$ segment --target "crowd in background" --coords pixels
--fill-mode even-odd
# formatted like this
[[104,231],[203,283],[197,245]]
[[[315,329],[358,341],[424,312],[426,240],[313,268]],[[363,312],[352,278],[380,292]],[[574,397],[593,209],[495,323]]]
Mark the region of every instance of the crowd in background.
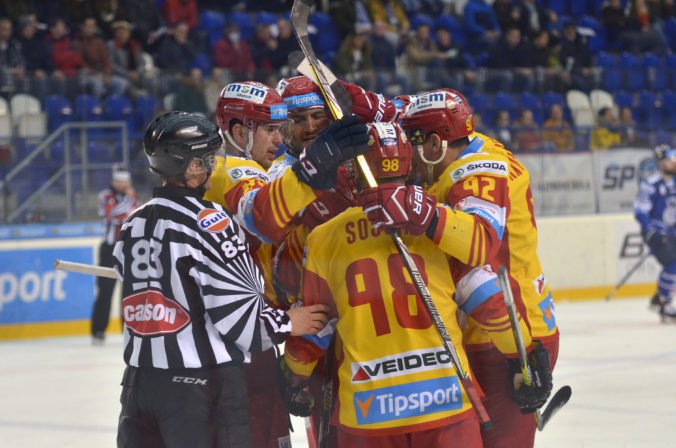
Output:
[[[676,14],[675,0],[608,0],[599,5],[598,21],[605,37],[599,49],[597,31],[581,25],[575,18],[559,15],[548,1],[532,0],[319,0],[319,9],[329,20],[326,27],[311,27],[312,38],[334,47],[318,51],[339,77],[391,96],[449,85],[469,95],[473,93],[561,92],[574,88],[587,92],[602,85],[593,58],[598,51],[668,54],[671,50],[662,25]],[[255,79],[275,86],[278,79],[289,74],[287,55],[298,48],[288,17],[292,1],[98,0],[13,1],[0,0],[0,71],[4,96],[27,90],[38,97],[56,93],[72,97],[83,90],[101,98],[109,94],[172,96],[172,108],[212,114],[220,87],[229,81]],[[562,151],[572,150],[574,144],[569,112],[554,104],[539,117],[529,110],[493,110],[489,120],[477,114],[477,127],[502,139],[520,151],[546,147]],[[590,145],[596,149],[641,142],[630,108],[623,108],[618,118],[615,110],[600,111]],[[216,12],[227,18],[215,31],[206,24],[209,12]]]

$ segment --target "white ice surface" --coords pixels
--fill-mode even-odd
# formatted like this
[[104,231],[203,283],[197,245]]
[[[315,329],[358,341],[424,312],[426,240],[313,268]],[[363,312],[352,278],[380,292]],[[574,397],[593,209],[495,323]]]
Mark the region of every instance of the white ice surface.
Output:
[[[676,324],[661,324],[654,313],[647,310],[647,299],[609,302],[557,303],[557,317],[562,332],[560,356],[555,373],[555,389],[568,383],[573,389],[571,401],[536,438],[536,446],[544,448],[609,447],[676,447]],[[93,347],[86,337],[0,343],[0,447],[114,447],[119,406],[120,379],[123,368],[120,336],[108,338],[104,347]],[[303,420],[295,419],[294,447],[305,447]]]

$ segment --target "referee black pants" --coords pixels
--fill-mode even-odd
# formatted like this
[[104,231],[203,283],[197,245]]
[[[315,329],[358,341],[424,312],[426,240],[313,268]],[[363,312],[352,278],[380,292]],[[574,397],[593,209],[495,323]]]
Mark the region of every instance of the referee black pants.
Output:
[[[97,283],[97,293],[92,312],[91,331],[93,335],[105,333],[109,322],[110,310],[112,297],[116,283],[115,279],[99,276],[96,281]],[[99,265],[107,267],[114,267],[113,245],[102,242],[99,247]]]
[[123,378],[121,400],[122,407],[118,427],[117,448],[252,448],[247,403],[247,387],[242,367],[237,365],[206,369],[185,369],[175,370],[127,368]]

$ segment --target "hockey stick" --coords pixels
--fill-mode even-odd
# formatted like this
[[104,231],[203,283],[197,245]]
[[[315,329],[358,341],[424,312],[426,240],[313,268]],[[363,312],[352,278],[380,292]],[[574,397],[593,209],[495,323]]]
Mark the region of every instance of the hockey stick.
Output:
[[[519,323],[512,291],[506,267],[502,265],[498,271],[498,276],[509,318],[519,358],[521,370],[523,377],[523,381],[526,387],[530,387],[533,383],[533,376],[528,361],[522,333]],[[536,424],[539,430],[541,427],[541,418],[539,409],[536,409],[534,415]]]
[[[482,428],[487,431],[491,426],[490,418],[481,401],[477,390],[468,374],[463,367],[454,345],[420,273],[408,249],[399,235],[395,232],[390,232],[391,237],[422,300],[426,310],[432,320],[436,330],[441,338],[444,346],[450,357],[463,387],[478,416]],[[344,104],[351,103],[351,98],[342,85],[334,82],[335,92],[331,89],[323,68],[315,55],[308,37],[307,26],[309,16],[314,0],[294,0],[291,15],[291,21],[301,49],[308,60],[312,76],[307,76],[317,84],[325,99],[334,118],[339,119],[344,115],[339,100]],[[369,187],[378,186],[364,157],[359,155],[357,161]]]
[[628,280],[633,274],[645,261],[651,254],[648,249],[639,259],[625,274],[622,278],[616,285],[608,294],[605,298],[606,301],[609,301],[614,295]]
[[323,389],[322,402],[322,407],[318,432],[318,448],[325,448],[328,446],[330,431],[330,425],[329,421],[333,405],[333,370],[335,346],[335,337],[334,339],[334,343],[330,344],[325,356]]
[[541,414],[538,427],[538,431],[542,431],[552,417],[556,413],[568,402],[571,397],[572,393],[571,387],[566,385],[560,388],[554,395],[544,409]]
[[107,267],[95,265],[72,262],[56,259],[53,265],[53,267],[58,270],[80,273],[98,276],[105,277],[117,280],[118,278],[114,269]]

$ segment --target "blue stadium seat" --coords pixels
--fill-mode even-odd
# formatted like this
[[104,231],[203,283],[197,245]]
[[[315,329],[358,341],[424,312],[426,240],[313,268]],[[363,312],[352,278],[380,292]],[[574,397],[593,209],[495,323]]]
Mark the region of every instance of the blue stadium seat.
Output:
[[103,118],[103,109],[98,99],[94,95],[81,94],[76,97],[75,104],[75,112],[74,119],[81,121],[101,121]]
[[665,56],[665,61],[667,76],[671,81],[671,88],[676,88],[676,54],[669,54]]
[[549,91],[544,93],[542,98],[543,102],[543,107],[548,111],[553,104],[558,104],[564,107],[565,103],[563,96],[558,93]]
[[218,11],[212,10],[206,10],[200,13],[198,29],[209,32],[213,30],[217,30],[222,33],[226,23],[226,18],[224,14]]
[[603,71],[602,75],[604,90],[612,92],[618,91],[622,86],[622,75],[617,68],[617,61],[614,56],[608,53],[602,52],[597,55],[597,64]]
[[510,114],[513,121],[518,117],[518,112],[514,98],[511,94],[500,92],[494,95],[493,100],[493,108],[497,114],[497,112],[503,110],[507,110]]
[[339,29],[331,17],[323,13],[317,12],[310,15],[309,19],[309,23],[313,25],[319,32],[310,35],[311,42],[317,53],[319,58],[324,62],[329,64],[333,61],[341,43],[341,34]]
[[637,111],[638,118],[637,122],[650,130],[661,128],[662,114],[662,109],[661,102],[657,101],[656,95],[650,91],[641,91],[638,96],[638,104]]
[[667,127],[671,130],[676,130],[676,92],[670,91],[665,91],[662,98],[663,110],[665,115]]
[[[111,95],[106,98],[104,108],[104,116],[107,121],[123,121],[127,123],[127,128],[131,134],[135,129],[134,111],[132,101],[127,97],[123,95]],[[113,129],[111,134],[120,135],[118,130]]]
[[662,91],[668,87],[667,80],[667,72],[663,69],[661,58],[652,53],[645,53],[641,60],[647,82],[651,89],[657,91]]
[[239,29],[240,33],[242,39],[247,40],[254,34],[255,29],[255,25],[253,20],[251,16],[246,13],[232,11],[227,17],[229,21],[237,25]]
[[50,132],[55,130],[64,123],[72,120],[73,114],[73,109],[69,100],[64,95],[49,95],[43,99],[43,109],[46,114],[48,122],[48,127]]
[[211,58],[207,55],[203,53],[198,53],[196,57],[192,62],[190,66],[191,69],[196,68],[201,70],[203,76],[209,76],[212,66],[212,62]]
[[276,24],[278,19],[277,15],[274,14],[269,12],[263,11],[256,13],[255,20],[256,24],[260,24],[271,25]]
[[459,21],[455,17],[448,15],[441,15],[435,19],[434,24],[434,29],[440,28],[444,28],[448,30],[451,34],[455,43],[460,47],[464,47],[465,40],[465,36],[464,31]]
[[474,92],[474,93],[467,95],[467,99],[473,111],[480,114],[485,124],[489,125],[493,123],[493,110],[492,110],[489,98],[485,95],[480,93]]
[[570,1],[568,0],[548,0],[548,7],[559,15],[563,15],[569,13],[568,9]]
[[593,54],[597,54],[600,52],[605,50],[606,40],[606,36],[605,31],[601,23],[596,18],[589,16],[583,16],[578,23],[579,27],[588,28],[594,31],[594,35],[588,38],[588,48]]
[[118,161],[115,160],[113,152],[109,146],[95,141],[89,141],[87,145],[87,151],[88,161],[91,163],[108,163]]
[[135,130],[143,130],[155,115],[159,108],[159,100],[154,96],[140,96],[136,99],[135,118]]
[[543,110],[542,102],[540,97],[532,93],[528,92],[525,92],[519,95],[519,104],[521,109],[530,109],[533,113],[534,119],[540,126],[543,122],[546,114]]
[[419,25],[425,24],[429,26],[431,28],[434,26],[434,22],[432,18],[431,19],[428,15],[422,14],[417,14],[410,19],[410,25],[411,29],[415,30]]
[[627,107],[633,108],[634,104],[633,103],[633,95],[626,91],[619,91],[614,94],[615,105],[616,104],[618,108]]
[[623,52],[620,56],[620,61],[619,63],[621,68],[624,73],[625,81],[625,87],[629,90],[635,91],[644,89],[646,86],[644,73],[640,63],[638,57],[631,53]]
[[663,27],[663,31],[665,35],[668,44],[672,51],[676,51],[676,18],[672,17],[664,22]]
[[579,17],[585,15],[589,12],[590,2],[587,0],[572,0],[570,3],[570,14],[574,17]]

